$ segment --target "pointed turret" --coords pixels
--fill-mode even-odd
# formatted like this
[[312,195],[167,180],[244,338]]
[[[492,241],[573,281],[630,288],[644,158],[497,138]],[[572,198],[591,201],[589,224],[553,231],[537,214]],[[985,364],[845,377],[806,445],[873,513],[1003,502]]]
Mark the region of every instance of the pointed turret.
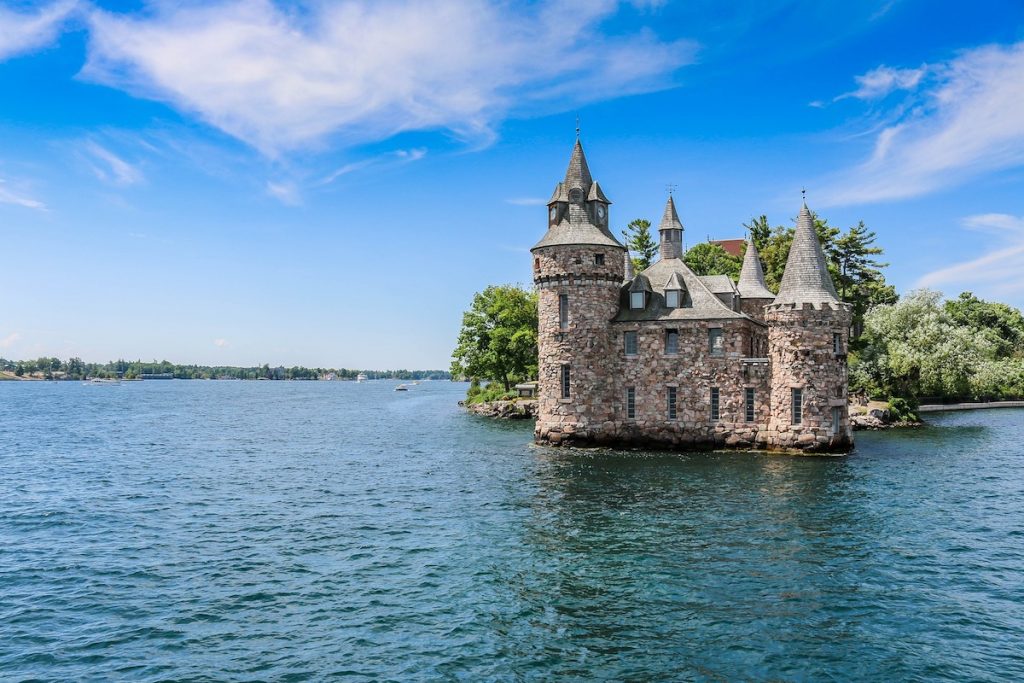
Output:
[[582,196],[579,201],[588,195],[593,181],[582,146],[578,138],[573,149],[565,177],[564,186],[569,191],[575,188],[582,190]]
[[805,202],[801,208],[792,244],[778,294],[775,298],[773,304],[806,304],[838,303],[839,299],[827,267],[823,251],[815,230],[812,216]]
[[683,227],[679,219],[674,202],[673,196],[670,194],[667,201],[659,227],[660,239],[660,258],[665,259],[677,259],[682,257],[682,243]]
[[767,288],[762,265],[754,243],[748,239],[746,243],[746,249],[738,283],[738,287],[741,297],[748,299],[774,299],[775,295]]

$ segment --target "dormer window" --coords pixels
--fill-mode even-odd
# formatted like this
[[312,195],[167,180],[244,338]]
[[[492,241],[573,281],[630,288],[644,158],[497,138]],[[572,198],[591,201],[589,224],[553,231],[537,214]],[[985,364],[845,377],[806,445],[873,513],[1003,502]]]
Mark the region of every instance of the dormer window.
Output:
[[679,290],[666,290],[666,306],[669,308],[681,308],[682,292]]
[[644,309],[646,304],[645,298],[646,298],[645,292],[639,290],[639,292],[630,292],[630,308],[636,310]]

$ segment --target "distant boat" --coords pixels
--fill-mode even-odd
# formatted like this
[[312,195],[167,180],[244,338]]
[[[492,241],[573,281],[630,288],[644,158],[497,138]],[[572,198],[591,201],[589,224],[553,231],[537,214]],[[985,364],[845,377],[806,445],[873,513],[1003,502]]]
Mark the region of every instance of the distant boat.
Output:
[[367,381],[367,375],[363,373],[359,373],[356,378],[356,382],[362,383]]
[[394,391],[408,391],[409,389],[405,384],[401,384],[396,387],[395,387]]
[[106,378],[92,378],[82,383],[88,385],[120,385],[120,379]]

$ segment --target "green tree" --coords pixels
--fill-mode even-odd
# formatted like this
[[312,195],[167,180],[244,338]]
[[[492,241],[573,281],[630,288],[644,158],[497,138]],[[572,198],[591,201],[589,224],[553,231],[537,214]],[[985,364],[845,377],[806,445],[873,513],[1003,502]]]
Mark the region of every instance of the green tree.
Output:
[[699,276],[708,275],[727,275],[737,281],[743,260],[728,253],[722,246],[708,242],[702,242],[687,250],[683,258],[684,262]]
[[763,215],[751,219],[750,223],[742,224],[759,252],[765,248],[772,233],[772,229],[768,222],[767,215]]
[[856,390],[862,388],[877,396],[916,399],[921,396],[959,397],[976,394],[979,387],[975,377],[978,370],[995,355],[992,343],[966,326],[957,325],[944,310],[939,292],[920,290],[909,294],[897,303],[877,306],[866,314],[864,324],[863,346],[851,359],[851,383]]
[[876,234],[865,227],[861,220],[857,225],[850,228],[846,233],[833,239],[831,253],[834,266],[833,278],[840,298],[852,304],[853,338],[859,338],[862,332],[864,315],[870,309],[879,305],[895,303],[898,298],[894,287],[887,284],[880,269],[889,266],[874,259],[884,252],[880,247],[874,246]]
[[650,266],[658,252],[659,246],[653,237],[650,229],[651,223],[644,219],[635,219],[629,223],[622,233],[625,245],[633,255],[632,259],[635,272],[641,272]]
[[1024,358],[1024,317],[1019,310],[1005,304],[985,301],[978,298],[970,292],[962,292],[957,299],[946,301],[944,306],[946,312],[955,323],[969,327],[987,338],[994,346],[997,358]]
[[16,367],[14,371],[15,376],[20,377],[24,376],[25,372],[25,367],[22,362],[18,362]]
[[462,326],[454,352],[451,370],[452,376],[473,377],[500,382],[507,392],[515,382],[535,377],[537,372],[537,295],[514,285],[489,286],[474,296],[470,309],[464,313]]

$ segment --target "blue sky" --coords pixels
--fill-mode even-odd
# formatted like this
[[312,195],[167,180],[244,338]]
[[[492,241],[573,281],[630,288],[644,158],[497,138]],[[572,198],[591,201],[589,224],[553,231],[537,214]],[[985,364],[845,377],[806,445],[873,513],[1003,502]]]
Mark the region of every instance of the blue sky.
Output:
[[530,282],[528,252],[545,230],[544,202],[565,170],[578,113],[591,169],[610,198],[617,228],[637,217],[658,220],[671,182],[688,241],[742,236],[741,224],[764,212],[774,224],[791,224],[805,186],[809,205],[838,227],[865,220],[887,252],[889,278],[902,292],[924,286],[1024,305],[1024,8],[1018,0],[813,2],[614,2],[496,3],[474,2],[58,2],[0,5],[0,357],[165,358],[179,362],[387,368],[446,367],[462,315],[474,292],[492,283]]

